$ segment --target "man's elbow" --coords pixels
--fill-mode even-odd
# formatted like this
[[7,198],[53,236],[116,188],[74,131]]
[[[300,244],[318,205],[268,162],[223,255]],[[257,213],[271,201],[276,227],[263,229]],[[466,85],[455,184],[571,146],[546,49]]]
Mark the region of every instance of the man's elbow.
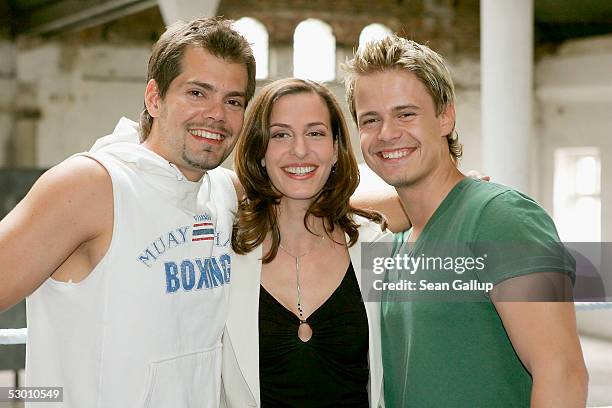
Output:
[[[579,361],[569,362],[562,368],[563,372],[562,375],[566,378],[559,387],[565,387],[565,391],[568,395],[566,400],[570,401],[575,401],[577,407],[584,407],[586,404],[588,393],[588,387],[589,375],[584,362],[581,358]],[[564,392],[561,388],[559,392]]]
[[589,375],[582,356],[576,358],[563,358],[550,362],[540,369],[534,372],[534,386],[537,382],[548,383],[552,392],[554,388],[557,395],[565,395],[569,400],[586,402],[588,387]]
[[588,392],[588,388],[589,376],[587,368],[583,360],[577,362],[569,367],[568,368],[568,375],[573,378],[573,382],[580,391],[586,398]]

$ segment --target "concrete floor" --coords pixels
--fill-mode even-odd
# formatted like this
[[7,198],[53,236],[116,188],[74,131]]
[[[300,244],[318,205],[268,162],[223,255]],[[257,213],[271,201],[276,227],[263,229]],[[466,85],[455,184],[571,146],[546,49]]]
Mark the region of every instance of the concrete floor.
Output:
[[[590,377],[589,386],[588,407],[607,407],[612,408],[612,342],[608,340],[603,340],[591,337],[581,336],[581,342],[583,349],[584,356],[589,372]],[[0,386],[12,386],[14,383],[14,378],[12,372],[0,372]],[[0,408],[23,408],[23,403],[18,403],[0,402]]]

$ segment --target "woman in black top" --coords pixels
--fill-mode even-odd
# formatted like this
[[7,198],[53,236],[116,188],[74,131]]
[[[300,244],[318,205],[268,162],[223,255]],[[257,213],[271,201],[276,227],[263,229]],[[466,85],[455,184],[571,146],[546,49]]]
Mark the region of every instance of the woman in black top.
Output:
[[261,395],[262,406],[286,406],[290,401],[292,406],[315,407],[369,407],[366,387],[369,375],[367,358],[368,350],[368,323],[354,271],[351,263],[340,285],[333,293],[328,300],[309,316],[307,320],[313,331],[312,338],[304,343],[296,334],[296,324],[299,325],[295,315],[281,304],[263,287],[260,292],[259,317],[259,351]]
[[[239,274],[254,273],[261,267],[261,286],[258,306],[260,397],[262,407],[368,407],[368,361],[369,339],[368,321],[348,249],[357,242],[361,224],[384,223],[379,213],[355,209],[349,203],[349,198],[357,187],[359,176],[346,125],[337,102],[329,90],[316,82],[295,79],[284,79],[265,86],[252,103],[235,154],[236,173],[245,189],[246,198],[240,202],[231,243],[235,252],[245,254],[258,250],[262,253],[261,265],[254,265],[247,270],[233,270],[233,283]],[[233,392],[228,375],[224,374],[224,390],[230,406]],[[226,345],[248,339],[236,339],[235,333]],[[237,366],[244,364],[237,353]],[[384,225],[375,227],[380,232]]]

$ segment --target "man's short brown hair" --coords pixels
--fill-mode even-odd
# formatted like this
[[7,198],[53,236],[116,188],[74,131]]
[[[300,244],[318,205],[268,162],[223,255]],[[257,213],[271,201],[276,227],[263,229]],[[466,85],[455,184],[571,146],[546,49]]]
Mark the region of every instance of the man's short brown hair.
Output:
[[[248,76],[246,94],[246,104],[253,97],[256,85],[255,75],[256,67],[252,50],[246,39],[231,27],[232,20],[220,18],[201,18],[187,22],[180,21],[170,25],[154,45],[148,64],[147,82],[152,79],[156,81],[160,97],[164,98],[172,81],[181,73],[181,63],[187,46],[201,47],[213,55],[233,63],[243,63],[246,67]],[[146,140],[151,130],[153,119],[145,106],[140,116],[140,141]]]

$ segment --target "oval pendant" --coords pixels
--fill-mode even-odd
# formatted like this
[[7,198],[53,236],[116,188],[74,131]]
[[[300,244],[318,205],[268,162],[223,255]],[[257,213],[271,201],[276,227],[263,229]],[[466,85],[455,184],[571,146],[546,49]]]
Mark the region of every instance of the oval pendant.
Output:
[[305,321],[301,321],[299,326],[298,329],[298,335],[299,339],[303,342],[308,342],[312,337],[313,332],[309,324]]

